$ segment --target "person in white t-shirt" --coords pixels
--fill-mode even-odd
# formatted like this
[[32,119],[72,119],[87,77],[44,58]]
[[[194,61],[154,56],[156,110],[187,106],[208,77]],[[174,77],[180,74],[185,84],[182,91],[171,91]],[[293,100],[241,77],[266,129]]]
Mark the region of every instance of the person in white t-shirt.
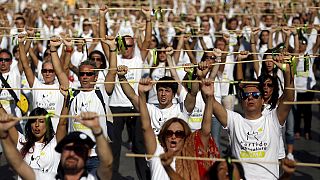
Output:
[[[98,114],[91,112],[84,112],[79,116],[78,121],[82,124],[90,129],[95,138],[96,144],[87,134],[80,132],[71,132],[60,141],[55,147],[55,151],[61,154],[60,158],[55,160],[60,160],[60,167],[57,174],[56,172],[46,173],[33,169],[24,161],[10,138],[8,134],[9,129],[15,125],[19,120],[9,115],[0,115],[0,139],[7,159],[13,168],[22,179],[45,179],[49,180],[60,179],[81,179],[96,180],[101,179],[106,180],[110,180],[112,175],[112,162],[113,160],[111,150],[107,140],[103,135],[103,131],[100,125]],[[91,150],[95,145],[96,147],[100,162],[97,170],[93,173],[88,172],[85,166]]]
[[[51,47],[50,48],[51,57],[51,61],[44,61],[42,64],[41,74],[43,75],[44,83],[40,82],[40,81],[35,75],[30,66],[28,61],[24,43],[25,41],[25,35],[20,33],[19,38],[19,48],[20,56],[24,71],[26,75],[27,80],[31,88],[36,88],[32,92],[33,98],[32,102],[34,108],[41,107],[45,109],[49,112],[59,115],[61,111],[63,103],[63,96],[58,90],[60,85],[67,87],[69,86],[69,81],[67,77],[63,72],[62,68],[55,68],[57,67],[61,67],[60,60],[57,53],[57,48],[61,45],[62,41],[57,41],[53,38],[50,42]],[[58,118],[53,116],[52,121],[54,130],[56,131],[58,123]],[[37,88],[46,89],[51,89],[49,90],[37,90]],[[54,80],[57,75],[59,83]]]
[[[155,134],[152,120],[152,116],[154,116],[154,112],[151,112],[146,101],[146,94],[153,86],[150,78],[142,78],[139,83],[139,90],[138,103],[141,115],[142,128],[147,154],[151,154],[157,156],[164,153],[172,159],[166,163],[161,163],[159,158],[155,157],[148,159],[151,172],[151,179],[155,180],[180,179],[185,179],[200,180],[203,175],[212,162],[205,162],[203,161],[198,163],[194,161],[173,160],[173,156],[185,156],[208,157],[219,157],[219,152],[210,134],[211,128],[211,120],[213,108],[212,104],[213,96],[213,82],[207,79],[202,81],[202,85],[201,88],[206,104],[202,125],[200,129],[192,133],[190,128],[184,120],[176,116],[174,116],[162,123],[159,134]],[[172,89],[170,88],[159,87],[158,91],[160,106],[162,102],[171,102],[170,98],[165,98],[168,97],[173,96]],[[158,83],[156,84],[167,84],[165,83]],[[167,105],[171,104],[172,107],[172,103],[167,103]]]
[[[261,161],[278,161],[278,156],[279,152],[281,128],[282,128],[292,105],[282,104],[286,101],[294,101],[294,92],[286,89],[284,91],[283,97],[279,102],[278,107],[266,115],[262,115],[262,108],[264,101],[262,97],[263,93],[263,89],[261,84],[244,84],[241,89],[241,102],[244,113],[243,117],[239,114],[235,112],[227,110],[214,99],[213,103],[215,107],[213,113],[227,130],[230,136],[231,149],[233,156],[239,159]],[[279,169],[278,164],[250,163],[243,163],[246,179],[279,179]],[[286,66],[284,75],[285,81],[285,87],[289,87],[293,88],[293,81],[290,72],[290,67],[287,63]],[[277,63],[278,67],[283,68],[281,63]]]

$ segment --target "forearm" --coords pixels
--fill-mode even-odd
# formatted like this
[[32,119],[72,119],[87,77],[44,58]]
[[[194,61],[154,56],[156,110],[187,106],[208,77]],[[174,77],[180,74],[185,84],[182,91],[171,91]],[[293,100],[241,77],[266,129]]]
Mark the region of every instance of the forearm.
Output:
[[136,109],[138,112],[139,110],[139,104],[138,104],[139,102],[138,97],[135,92],[134,90],[129,83],[125,77],[126,76],[122,76],[120,77],[119,78],[119,79],[121,86],[122,89],[127,98],[129,99]]
[[92,131],[95,137],[96,143],[96,150],[100,163],[98,167],[97,171],[99,178],[108,180],[111,179],[112,171],[112,166],[113,158],[111,149],[109,144],[102,132],[102,128],[100,127],[96,128],[93,128]]
[[[100,13],[99,16],[99,37],[104,39],[106,35],[106,28],[105,19],[105,15],[104,13]],[[109,58],[109,46],[104,43],[101,43],[102,47],[107,58]]]
[[52,62],[54,69],[56,75],[60,84],[64,86],[68,86],[69,85],[69,81],[67,76],[65,72],[62,69],[61,63],[57,52],[57,48],[56,50],[52,50],[50,49],[52,60]]
[[64,100],[63,106],[61,112],[58,125],[56,133],[56,138],[57,142],[61,141],[67,134],[67,128],[68,118],[63,116],[70,114],[69,113],[68,100],[69,99],[65,97]]

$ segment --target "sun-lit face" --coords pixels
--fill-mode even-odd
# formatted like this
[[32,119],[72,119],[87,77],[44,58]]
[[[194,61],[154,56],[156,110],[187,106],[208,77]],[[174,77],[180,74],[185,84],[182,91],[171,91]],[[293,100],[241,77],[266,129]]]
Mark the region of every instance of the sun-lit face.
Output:
[[238,26],[238,22],[236,20],[232,20],[229,24],[229,30],[236,30],[237,26]]
[[11,60],[10,55],[5,52],[2,52],[0,55],[0,69],[1,73],[6,73],[10,71],[10,67],[12,63],[12,58]]
[[31,127],[32,133],[36,138],[38,142],[43,142],[45,135],[47,130],[46,127],[45,119],[36,119],[35,121],[31,123]]
[[266,27],[271,27],[273,23],[273,16],[268,15],[268,16],[265,17],[265,23]]
[[[175,122],[170,125],[165,133],[165,144],[167,151],[173,152],[176,153],[182,150],[184,143],[185,135],[184,129],[182,125],[180,123],[176,122]],[[182,136],[183,134],[184,136]]]
[[133,38],[127,37],[126,36],[125,40],[127,47],[127,48],[122,55],[122,57],[126,59],[129,59],[133,58],[134,52],[134,46],[135,46]]
[[161,49],[162,50],[157,52],[159,62],[166,62],[167,61],[167,57],[166,53],[165,48],[161,48]]
[[157,95],[159,103],[159,108],[162,109],[166,108],[171,107],[172,103],[172,99],[174,98],[174,94],[171,88],[167,87],[159,87],[157,91]]
[[24,30],[22,28],[26,27],[25,26],[25,24],[23,20],[21,19],[17,19],[15,22],[16,27],[18,28],[18,32],[22,32]]
[[261,38],[262,44],[267,44],[269,39],[269,33],[267,31],[263,31],[261,35]]
[[60,19],[58,17],[54,17],[53,20],[53,24],[54,28],[58,28],[60,25]]
[[94,61],[96,65],[97,68],[101,68],[102,63],[103,65],[102,58],[99,54],[92,54],[91,59],[90,60]]
[[82,88],[93,88],[94,86],[95,85],[90,83],[97,81],[97,77],[93,69],[95,67],[91,65],[82,65],[79,70],[79,80]]
[[45,62],[42,66],[41,73],[43,77],[45,85],[46,84],[53,84],[55,79],[55,74],[52,63],[48,62],[46,64]]
[[216,41],[215,44],[215,48],[222,50],[220,51],[225,51],[226,47],[226,43],[224,41],[218,40],[220,41]]
[[272,83],[271,79],[267,79],[264,83],[263,89],[264,89],[263,99],[267,102],[271,97],[273,92],[274,86]]
[[[265,61],[266,69],[269,74],[273,71],[274,67],[274,63],[271,61]],[[266,59],[272,59],[272,55],[268,55],[267,54]]]
[[[244,87],[244,91],[242,95],[242,106],[244,110],[245,114],[248,113],[257,112],[255,113],[261,112],[262,107],[264,102],[262,96],[262,94],[258,95],[260,93],[261,93],[257,87],[255,86],[249,86],[245,88]],[[245,94],[249,96],[245,97]]]
[[73,143],[68,143],[70,144],[66,144],[62,149],[61,158],[61,164],[65,172],[65,173],[69,174],[74,173],[74,174],[79,172],[83,171],[83,170],[85,166],[85,162],[90,152],[88,148],[86,146],[82,145],[76,145]]

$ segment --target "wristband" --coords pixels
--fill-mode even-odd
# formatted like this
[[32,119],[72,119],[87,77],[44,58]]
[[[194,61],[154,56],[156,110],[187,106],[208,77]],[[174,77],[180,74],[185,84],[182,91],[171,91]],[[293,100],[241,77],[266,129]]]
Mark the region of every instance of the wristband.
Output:
[[109,49],[110,52],[116,52],[117,50],[117,48],[113,49]]
[[97,137],[103,134],[103,131],[100,127],[100,132],[96,133],[95,134],[92,130],[93,135],[96,137]]
[[50,48],[50,52],[52,52],[50,53],[57,52],[57,50],[51,50]]
[[124,76],[118,76],[119,81],[126,81],[126,77]]

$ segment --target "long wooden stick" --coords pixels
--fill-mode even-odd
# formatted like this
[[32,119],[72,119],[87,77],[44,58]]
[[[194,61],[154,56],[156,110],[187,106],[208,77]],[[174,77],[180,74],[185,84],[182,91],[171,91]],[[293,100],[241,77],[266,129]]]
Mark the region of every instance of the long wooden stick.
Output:
[[[150,82],[153,83],[175,83],[173,82],[182,83],[190,83],[188,82],[195,83],[199,83],[202,81],[198,80],[179,80],[181,81],[173,80],[166,80],[156,81],[154,80]],[[255,81],[212,81],[210,82],[219,83],[224,83],[237,84],[241,83],[242,84],[259,84],[259,82]],[[105,84],[126,83],[139,83],[139,81],[119,81],[117,82],[92,82],[89,84]]]
[[309,92],[320,93],[320,90],[307,90],[300,88],[291,88],[287,87],[284,89],[293,90],[300,90],[305,92]]
[[[129,7],[110,7],[112,8],[108,8],[108,10],[141,10],[141,8]],[[79,8],[79,10],[97,10],[100,8],[90,7],[87,7],[83,8]],[[160,10],[169,11],[173,11],[173,9],[165,8],[166,9],[162,9]]]
[[[48,90],[46,91],[51,90],[61,90],[58,88],[14,88],[16,87],[7,88],[3,87],[3,88],[0,87],[1,90]],[[95,90],[95,88],[79,88],[77,89],[72,89],[75,90],[79,90],[86,91]]]
[[320,104],[320,101],[300,101],[292,102],[286,101],[288,102],[283,102],[283,104],[296,105],[311,104]]
[[[176,159],[192,160],[205,161],[226,161],[225,159],[221,158],[215,158],[197,157],[179,156],[175,156]],[[265,161],[251,160],[247,160],[231,159],[231,162],[249,163],[254,163],[271,164],[280,164],[280,162],[276,161]],[[158,158],[160,157],[159,155],[141,154],[126,153],[126,157],[135,157],[150,158],[154,157]],[[294,164],[297,166],[314,167],[320,167],[320,164],[316,163],[300,163],[298,162]]]
[[[136,116],[140,116],[140,113],[115,113],[111,114],[105,114],[97,115],[100,117],[127,117]],[[18,117],[17,120],[22,120],[39,119],[43,119],[47,117],[48,116],[25,116],[21,117]],[[57,115],[53,114],[55,115],[51,115],[55,117],[66,118],[78,118],[81,116],[79,115]]]

